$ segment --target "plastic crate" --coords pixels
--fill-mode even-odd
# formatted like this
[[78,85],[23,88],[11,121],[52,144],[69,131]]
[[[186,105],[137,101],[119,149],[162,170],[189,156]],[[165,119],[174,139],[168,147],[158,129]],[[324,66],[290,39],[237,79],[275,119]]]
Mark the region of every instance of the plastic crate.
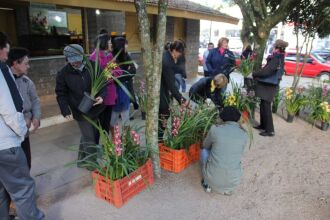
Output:
[[190,146],[188,151],[185,149],[176,150],[165,146],[164,144],[160,144],[159,146],[160,158],[160,163],[162,168],[169,171],[176,173],[178,173],[185,169],[187,167],[192,163],[199,160],[200,154],[200,143],[196,143]]
[[145,165],[142,166],[135,171],[131,173],[127,176],[119,180],[113,181],[106,179],[102,176],[95,170],[92,174],[93,180],[95,184],[95,190],[96,196],[108,202],[118,208],[122,207],[127,201],[140,192],[145,189],[148,185],[152,185],[154,181],[153,171],[152,166],[151,160],[149,158]]

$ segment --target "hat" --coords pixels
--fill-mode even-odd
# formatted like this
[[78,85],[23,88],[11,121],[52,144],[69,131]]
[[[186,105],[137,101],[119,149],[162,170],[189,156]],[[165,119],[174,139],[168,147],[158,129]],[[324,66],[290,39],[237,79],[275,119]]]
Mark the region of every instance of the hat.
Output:
[[286,48],[288,46],[288,42],[287,42],[279,39],[275,41],[274,46],[275,47],[282,48]]
[[71,44],[67,46],[66,46],[63,51],[64,55],[69,63],[77,62],[81,61],[79,62],[83,61],[83,57],[84,51],[82,47],[78,44]]
[[215,86],[219,87],[217,88],[222,88],[226,86],[228,82],[228,81],[227,77],[223,74],[219,73],[221,74],[217,74],[214,78],[214,82]]
[[222,111],[220,113],[220,118],[224,121],[232,121],[236,122],[239,121],[239,120],[241,116],[240,112],[234,107],[230,106],[225,106],[227,107],[224,107]]

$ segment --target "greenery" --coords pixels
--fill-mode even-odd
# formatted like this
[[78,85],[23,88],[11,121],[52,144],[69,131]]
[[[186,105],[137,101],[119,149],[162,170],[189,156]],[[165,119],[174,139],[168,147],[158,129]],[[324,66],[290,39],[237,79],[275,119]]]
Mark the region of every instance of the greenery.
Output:
[[145,90],[145,82],[141,80],[139,82],[139,88],[137,92],[137,99],[141,112],[146,112],[147,106],[147,94]]
[[308,99],[309,101],[310,99],[309,106],[311,112],[309,117],[315,122],[315,121],[328,122],[330,121],[330,105],[329,107],[330,92],[327,84],[321,84],[323,85],[317,87],[313,86],[310,87],[308,91]]
[[241,59],[240,63],[239,70],[242,74],[245,78],[246,77],[252,73],[254,64],[253,58],[252,60],[250,56],[246,59]]
[[233,106],[243,113],[243,111],[247,111],[250,113],[255,109],[257,101],[258,101],[257,97],[255,95],[254,91],[251,91],[247,92],[247,90],[238,86],[236,83],[232,83],[232,93],[228,94],[225,99],[224,104],[226,106]]
[[272,106],[272,112],[275,113],[277,112],[278,107],[281,100],[281,96],[280,89],[278,89],[275,95],[274,100]]
[[287,111],[289,115],[296,115],[297,112],[308,103],[308,99],[302,94],[302,88],[298,88],[295,90],[294,90],[291,88],[286,88],[285,91],[285,106]]
[[171,111],[171,123],[167,123],[166,133],[164,141],[165,145],[173,149],[188,149],[190,145],[202,140],[207,133],[210,128],[215,122],[217,118],[218,114],[217,108],[209,106],[205,104],[200,104],[193,110],[187,102],[179,106],[172,106]]
[[[149,157],[150,149],[147,147],[142,147],[140,140],[141,136],[138,132],[134,130],[129,127],[123,127],[122,133],[120,133],[119,125],[115,127],[115,136],[112,141],[107,132],[101,128],[98,124],[89,118],[85,117],[87,121],[93,125],[99,131],[102,144],[103,145],[95,146],[99,152],[92,155],[87,156],[82,162],[86,162],[87,166],[93,168],[93,170],[97,170],[99,174],[110,180],[117,180],[122,178],[128,175],[146,163],[146,162]],[[87,159],[89,158],[97,156],[96,162]]]

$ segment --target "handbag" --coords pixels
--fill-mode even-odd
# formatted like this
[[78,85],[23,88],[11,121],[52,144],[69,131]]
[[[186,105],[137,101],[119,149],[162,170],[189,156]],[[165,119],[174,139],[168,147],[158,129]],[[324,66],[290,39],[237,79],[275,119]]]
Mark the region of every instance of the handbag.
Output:
[[279,85],[280,80],[281,80],[284,73],[284,65],[283,67],[282,62],[281,59],[278,67],[275,71],[275,73],[265,77],[258,77],[257,80],[259,82],[265,83],[273,85]]

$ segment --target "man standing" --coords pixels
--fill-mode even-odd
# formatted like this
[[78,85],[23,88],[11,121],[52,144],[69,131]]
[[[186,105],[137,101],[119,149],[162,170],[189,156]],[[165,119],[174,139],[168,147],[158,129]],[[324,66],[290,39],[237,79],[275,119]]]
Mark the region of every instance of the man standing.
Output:
[[213,49],[214,49],[214,44],[211,42],[209,43],[208,44],[207,50],[204,51],[203,56],[203,64],[204,76],[206,77],[210,76],[210,74],[206,65],[206,61],[209,54],[209,51]]
[[21,147],[21,142],[23,141],[27,131],[26,123],[24,119],[23,110],[23,101],[20,95],[12,75],[8,67],[4,62],[8,59],[9,46],[9,42],[7,37],[4,33],[0,32],[0,101],[0,178],[0,219],[9,220],[9,194],[16,206],[19,220],[40,220],[44,218],[44,214],[36,207],[35,186],[34,180],[31,178],[25,155]]

